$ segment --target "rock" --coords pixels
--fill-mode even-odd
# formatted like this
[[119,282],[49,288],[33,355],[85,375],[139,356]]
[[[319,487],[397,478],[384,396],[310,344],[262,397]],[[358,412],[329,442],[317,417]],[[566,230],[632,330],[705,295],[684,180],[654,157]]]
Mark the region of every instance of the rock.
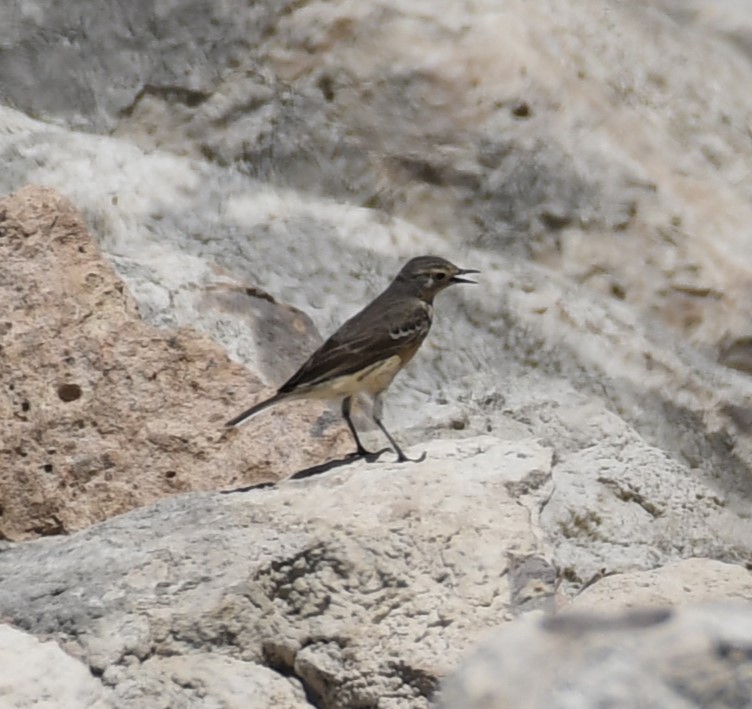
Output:
[[116,684],[111,699],[113,707],[200,707],[221,706],[230,709],[310,709],[311,705],[307,700],[301,684],[293,679],[288,679],[269,669],[252,663],[210,653],[194,653],[196,654],[167,657],[150,657],[141,663],[137,662],[125,666],[110,668],[104,682]]
[[591,709],[607,706],[622,709],[650,707],[681,709],[713,707],[736,708],[752,704],[752,605],[748,602],[687,607],[680,610],[658,609],[606,614],[585,612],[546,619],[528,619],[511,624],[485,642],[443,687],[440,709],[562,709],[572,707]]
[[84,664],[66,654],[54,641],[41,642],[36,638],[6,625],[0,625],[0,704],[9,709],[57,709],[61,707],[75,707],[79,709],[105,709],[111,705],[106,699],[107,694],[99,681],[92,675]]
[[[268,390],[234,363],[212,342],[187,329],[160,331],[140,320],[136,306],[90,236],[82,220],[69,203],[49,189],[28,188],[0,202],[0,300],[8,305],[0,317],[0,378],[5,394],[0,400],[0,536],[11,539],[76,530],[167,495],[194,489],[219,489],[280,477],[349,449],[348,432],[333,418],[317,420],[323,408],[291,406],[285,416],[270,415],[254,423],[254,432],[221,440],[222,423]],[[263,300],[256,312],[267,311],[258,332],[267,335],[269,318],[277,318],[288,339],[296,336],[294,316],[288,309]],[[247,295],[222,296],[227,304]],[[308,321],[299,318],[304,336]],[[297,437],[292,447],[284,435]]]
[[718,0],[711,2],[704,0],[660,0],[659,5],[665,8],[672,18],[681,23],[693,24],[701,29],[703,34],[712,36],[715,32],[727,41],[736,50],[740,50],[749,58],[752,54],[752,12],[748,4],[739,0]]
[[[172,232],[166,212],[201,211],[209,227],[186,230],[199,242],[230,230],[217,183],[238,178],[237,171],[308,194],[371,207],[446,235],[460,250],[475,247],[523,259],[531,258],[596,291],[602,299],[626,300],[644,316],[657,318],[701,347],[713,348],[726,336],[747,337],[746,286],[752,264],[737,237],[751,218],[745,160],[751,99],[737,87],[749,84],[748,12],[741,3],[696,1],[630,5],[606,0],[553,0],[544,7],[518,1],[503,6],[489,0],[459,7],[436,24],[429,9],[395,0],[377,6],[277,3],[179,1],[157,9],[145,2],[125,9],[112,0],[77,1],[60,11],[31,12],[16,0],[0,10],[0,80],[5,104],[44,120],[47,137],[52,122],[119,137],[148,151],[164,150],[219,167],[223,177],[204,180],[195,166],[176,183],[192,182],[201,193],[198,203],[165,186],[163,171],[140,175],[153,200],[168,206],[142,212],[142,219],[157,221],[156,232]],[[13,190],[33,171],[86,173],[91,163],[66,165],[37,140],[33,162],[17,134],[5,179]],[[111,141],[101,141],[96,174],[122,169],[111,158],[120,151]],[[715,24],[732,27],[732,41]],[[57,184],[75,192],[70,179]]]
[[[63,11],[11,0],[0,7],[0,193],[35,182],[60,191],[79,212],[47,190],[22,191],[5,202],[0,252],[0,388],[0,533],[16,539],[90,527],[69,539],[0,544],[1,606],[24,629],[53,636],[100,677],[115,706],[231,703],[246,683],[261,703],[421,708],[481,633],[527,613],[586,604],[614,612],[626,606],[749,596],[747,564],[752,550],[752,401],[749,318],[751,182],[748,8],[737,2],[629,3],[600,0],[458,4],[440,15],[431,3],[214,3],[180,0],[160,4],[70,0]],[[419,253],[437,253],[482,272],[480,286],[441,295],[430,339],[387,396],[386,420],[402,444],[430,454],[423,466],[321,464],[351,449],[337,415],[311,403],[272,411],[232,437],[216,440],[223,421],[274,389],[326,335],[386,286],[404,260]],[[244,486],[297,475],[296,481],[235,496],[195,494],[150,504],[174,493]],[[673,688],[646,681],[670,706]],[[637,632],[626,622],[613,638]]]
[[[304,193],[371,207],[453,237],[453,244],[534,259],[597,291],[603,299],[626,300],[644,316],[657,318],[701,347],[712,348],[726,336],[747,337],[746,285],[752,264],[737,236],[750,221],[749,180],[745,170],[751,100],[739,87],[750,83],[748,12],[741,3],[696,1],[629,4],[603,0],[554,0],[544,6],[483,0],[434,20],[430,8],[394,0],[376,6],[278,3],[183,1],[156,8],[146,2],[124,8],[114,0],[77,1],[60,11],[30,12],[17,0],[0,10],[0,83],[5,103],[34,117],[125,139],[149,151],[160,149],[210,163],[235,176],[236,167],[265,183],[279,183]],[[212,179],[199,187],[213,208],[204,211],[224,222]],[[32,169],[55,172],[71,168],[44,163]],[[214,230],[200,229],[191,232],[201,241]]]
[[[242,706],[242,687],[254,687],[251,699],[292,708],[310,703],[336,709],[367,704],[387,708],[428,707],[440,683],[489,629],[511,622],[512,654],[522,627],[527,634],[540,611],[550,614],[569,604],[557,587],[566,573],[552,562],[561,543],[541,526],[540,503],[551,495],[552,450],[532,439],[506,442],[487,436],[426,443],[427,460],[417,464],[358,462],[311,477],[244,492],[182,494],[133,511],[69,537],[12,544],[0,552],[0,616],[29,633],[52,638],[99,677],[115,707],[178,706],[204,701]],[[696,558],[637,573],[626,569],[635,555],[613,548],[615,574],[597,579],[571,602],[574,608],[603,609],[749,597],[752,574],[740,566]],[[597,618],[554,632],[556,618],[521,644],[520,662],[539,671],[549,651],[571,658],[569,668],[587,684],[619,698],[624,675],[593,660],[604,643],[624,643],[626,663],[642,644],[671,659],[677,631],[655,642],[638,637],[632,620],[601,621]],[[727,608],[711,608],[702,624],[738,627],[742,638],[751,613],[726,621]],[[594,650],[571,651],[566,644],[594,635]],[[643,685],[651,692],[658,681],[652,676]],[[466,699],[446,706],[473,707]]]
[[661,567],[645,571],[626,572],[605,577],[584,590],[573,599],[572,606],[578,609],[616,612],[620,610],[650,606],[667,606],[727,599],[748,600],[752,597],[752,574],[749,569],[739,565],[720,562],[712,559],[691,558],[667,564]]
[[[711,362],[720,344],[748,338],[747,285],[751,268],[740,236],[751,219],[745,163],[750,98],[737,87],[749,85],[750,65],[743,53],[699,23],[673,21],[671,8],[586,0],[557,0],[543,7],[486,0],[443,17],[438,32],[429,12],[391,0],[385,6],[256,4],[249,6],[175,2],[164,8],[140,7],[135,16],[106,0],[72,4],[64,14],[28,12],[14,2],[2,11],[0,81],[9,103],[46,122],[3,109],[0,115],[1,186],[8,190],[35,179],[63,190],[81,210],[151,324],[197,327],[278,384],[273,348],[247,333],[247,318],[208,287],[218,271],[233,281],[238,293],[249,287],[308,314],[321,332],[329,332],[382,288],[406,257],[430,250],[485,269],[482,295],[447,294],[431,340],[416,365],[396,383],[388,416],[400,426],[428,427],[424,391],[455,402],[472,387],[494,397],[537,368],[542,396],[559,377],[609,403],[650,442],[707,478],[728,470],[722,488],[750,478],[750,432],[738,426],[752,399],[748,380]],[[42,61],[51,87],[42,94],[24,79]],[[68,129],[73,124],[101,134],[91,136]],[[492,425],[504,425],[491,409]],[[73,45],[77,59],[65,63]]]
[[[107,709],[111,707],[142,706],[170,708],[184,706],[200,707],[219,706],[240,709],[267,709],[272,706],[281,709],[303,709],[310,706],[299,682],[282,677],[273,671],[255,664],[208,653],[169,657],[152,657],[142,662],[109,668],[103,682],[92,675],[89,668],[63,651],[54,641],[43,642],[10,626],[0,626],[0,659],[2,666],[0,677],[0,704],[9,709],[58,709],[63,706],[78,709]],[[114,692],[107,686],[115,684]]]
[[[0,553],[0,615],[26,631],[55,638],[66,651],[81,659],[112,691],[118,707],[182,705],[203,687],[213,701],[247,679],[263,684],[263,696],[295,698],[302,684],[312,704],[328,707],[427,707],[440,677],[449,672],[485,629],[530,608],[551,608],[557,604],[547,550],[536,536],[530,512],[513,491],[546,475],[551,462],[550,451],[531,440],[510,444],[487,437],[455,442],[429,442],[426,462],[410,465],[357,463],[325,475],[237,494],[197,493],[180,495],[131,512],[66,538],[46,539],[15,545]],[[220,676],[209,679],[214,666]]]
[[[586,421],[594,438],[589,445],[570,451],[560,450],[558,464],[552,472],[552,490],[541,513],[541,524],[548,540],[555,540],[556,558],[564,577],[580,586],[601,575],[638,568],[649,569],[685,557],[707,557],[739,562],[744,558],[752,535],[752,523],[737,504],[735,495],[722,493],[710,479],[682,474],[682,468],[662,451],[646,445],[643,439],[608,412],[563,404],[551,426],[571,426],[578,430]],[[574,422],[581,416],[586,417],[578,424]]]

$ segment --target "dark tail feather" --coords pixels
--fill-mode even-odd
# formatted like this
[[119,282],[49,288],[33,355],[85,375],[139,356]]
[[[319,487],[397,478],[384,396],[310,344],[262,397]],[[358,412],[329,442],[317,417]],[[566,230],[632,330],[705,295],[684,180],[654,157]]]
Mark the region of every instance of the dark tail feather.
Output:
[[229,421],[225,425],[226,428],[235,428],[239,426],[261,411],[275,404],[284,399],[289,397],[289,394],[285,393],[277,393],[272,397],[253,406]]

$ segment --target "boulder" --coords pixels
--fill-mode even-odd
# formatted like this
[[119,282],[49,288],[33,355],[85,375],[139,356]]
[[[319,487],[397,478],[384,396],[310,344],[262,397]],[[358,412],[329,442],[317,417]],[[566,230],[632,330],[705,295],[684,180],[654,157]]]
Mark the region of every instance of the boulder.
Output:
[[265,697],[280,696],[280,707],[300,707],[304,691],[312,705],[330,707],[427,707],[438,683],[486,629],[533,608],[555,608],[555,569],[518,492],[547,474],[552,452],[531,440],[511,444],[485,437],[456,442],[433,441],[425,444],[426,461],[413,465],[361,462],[314,477],[236,493],[194,493],[178,495],[102,523],[75,535],[13,545],[0,553],[0,617],[29,633],[52,638],[100,678],[116,707],[187,706],[199,690],[216,702],[239,686],[251,704],[230,706],[262,706]]
[[514,623],[490,638],[465,661],[456,674],[447,682],[438,705],[439,709],[563,709],[567,708],[594,709],[600,707],[682,709],[713,707],[733,709],[748,706],[752,700],[752,605],[748,602],[684,607],[680,609],[658,608],[599,614],[588,611]]
[[[351,448],[348,431],[320,406],[291,406],[284,416],[269,415],[258,420],[246,435],[223,436],[223,422],[272,390],[228,357],[215,343],[187,328],[161,331],[143,321],[133,300],[71,205],[50,189],[28,188],[0,201],[0,300],[6,305],[0,317],[0,382],[5,394],[0,400],[0,537],[14,539],[69,532],[183,490],[227,488],[281,477]],[[303,315],[264,299],[246,318],[260,321],[259,332],[268,332],[268,322],[275,317],[281,337],[309,342],[313,328]],[[212,297],[228,305],[259,300],[256,295],[230,291]]]

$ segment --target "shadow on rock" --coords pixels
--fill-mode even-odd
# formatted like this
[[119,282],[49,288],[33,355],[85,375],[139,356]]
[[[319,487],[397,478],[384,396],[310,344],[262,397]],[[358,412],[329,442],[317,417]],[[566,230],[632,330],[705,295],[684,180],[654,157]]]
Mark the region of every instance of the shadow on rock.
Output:
[[256,489],[261,489],[275,487],[280,482],[291,480],[298,480],[307,478],[322,474],[335,469],[349,465],[357,461],[364,461],[368,463],[376,462],[385,452],[391,451],[391,448],[384,448],[380,450],[364,456],[354,453],[348,455],[342,458],[334,459],[328,462],[302,469],[282,481],[272,482],[264,482],[222,491],[221,494],[241,493]]

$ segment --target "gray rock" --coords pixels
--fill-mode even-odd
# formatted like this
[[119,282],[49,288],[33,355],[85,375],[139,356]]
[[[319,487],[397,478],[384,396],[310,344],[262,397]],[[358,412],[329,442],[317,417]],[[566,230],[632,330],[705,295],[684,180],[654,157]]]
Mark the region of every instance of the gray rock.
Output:
[[[118,119],[131,113],[135,102],[156,96],[194,107],[205,100],[218,76],[218,69],[231,63],[270,30],[279,13],[285,13],[284,3],[256,3],[250,6],[239,1],[219,6],[200,1],[172,2],[156,6],[148,2],[136,2],[123,5],[105,0],[66,6],[36,5],[25,2],[4,4],[0,12],[4,51],[0,60],[0,71],[7,80],[2,89],[3,102],[17,106],[31,115],[61,118],[69,125],[106,132],[115,127]],[[73,81],[60,81],[63,66]],[[93,55],[100,57],[101,62],[91,63]]]
[[[41,119],[128,138],[148,150],[158,148],[234,166],[266,181],[276,181],[306,192],[377,207],[432,229],[458,232],[464,241],[519,254],[558,257],[570,273],[581,268],[580,248],[591,255],[604,244],[599,231],[627,233],[626,241],[639,244],[641,230],[659,249],[676,210],[690,232],[700,220],[685,178],[712,169],[705,189],[726,192],[727,181],[741,194],[750,189],[741,169],[750,99],[734,91],[750,72],[745,57],[700,24],[671,22],[672,2],[665,14],[651,4],[596,0],[552,0],[539,8],[520,3],[501,9],[491,0],[463,7],[434,21],[431,8],[393,0],[380,6],[226,2],[220,7],[206,0],[184,0],[155,7],[144,1],[124,7],[113,0],[68,3],[65,10],[37,9],[20,0],[6,4],[0,16],[2,102]],[[657,288],[713,277],[653,262],[647,269]],[[611,255],[610,266],[619,271],[614,286],[630,293],[644,282]],[[706,3],[694,2],[691,10],[702,17]],[[584,238],[571,250],[572,233]],[[660,165],[677,165],[673,173]]]
[[715,708],[742,709],[752,704],[752,603],[687,607],[680,610],[656,609],[606,615],[592,613],[564,614],[554,618],[518,621],[498,632],[466,660],[454,676],[446,682],[439,705],[440,709],[594,709],[607,706],[616,709],[666,709]]
[[[359,463],[315,477],[233,494],[193,494],[179,496],[106,522],[71,537],[11,545],[0,553],[0,615],[25,631],[52,638],[100,677],[116,707],[245,705],[274,701],[281,707],[303,706],[305,701],[336,709],[367,704],[380,707],[427,707],[439,683],[487,630],[532,611],[552,612],[567,602],[557,589],[569,572],[553,564],[552,554],[561,554],[561,542],[541,525],[541,503],[551,496],[552,451],[531,439],[505,443],[489,436],[427,443],[427,461],[409,465]],[[738,598],[750,594],[750,573],[738,566],[700,560],[665,566],[665,572],[625,572],[635,559],[627,544],[613,547],[609,577],[595,578],[574,604],[589,607],[629,607],[631,597],[643,603],[678,603],[690,598]],[[678,516],[684,501],[680,497],[668,499],[666,516]],[[650,530],[653,520],[631,521],[632,528]],[[655,564],[677,556],[659,548]]]
[[274,671],[254,663],[211,653],[195,653],[195,654],[148,658],[143,663],[135,662],[126,665],[110,666],[103,677],[105,684],[114,685],[111,695],[112,707],[158,707],[166,709],[211,709],[218,707],[229,709],[268,709],[272,707],[283,709],[306,709],[311,707],[300,682],[282,676]]
[[[319,479],[236,496],[187,495],[111,521],[74,537],[0,548],[0,610],[22,628],[52,636],[99,675],[117,706],[248,705],[247,686],[260,703],[421,707],[482,631],[526,612],[565,602],[630,605],[632,598],[683,601],[691,584],[702,598],[748,596],[752,486],[752,392],[748,372],[751,179],[748,13],[740,3],[595,0],[459,4],[438,16],[432,3],[216,3],[188,0],[154,4],[72,0],[63,8],[12,0],[0,9],[0,192],[38,181],[72,198],[152,325],[197,327],[276,385],[302,357],[280,333],[292,321],[303,323],[310,347],[382,289],[407,257],[431,251],[483,270],[481,287],[442,295],[430,340],[387,398],[387,418],[407,445],[428,441],[429,462],[417,467],[357,466]],[[673,689],[652,678],[643,685],[671,704]],[[609,688],[634,677],[617,661]]]
[[69,538],[21,544],[0,553],[0,615],[25,631],[53,637],[110,687],[119,707],[136,707],[161,701],[165,706],[188,706],[202,687],[215,704],[223,693],[234,693],[234,702],[259,683],[259,697],[287,697],[280,706],[299,706],[301,685],[318,706],[426,707],[436,685],[484,629],[531,607],[552,608],[556,601],[548,552],[536,536],[528,510],[509,490],[548,471],[551,452],[532,441],[508,444],[489,437],[429,444],[427,462],[410,465],[360,463],[325,476],[237,494],[195,494],[180,496],[111,520]]

